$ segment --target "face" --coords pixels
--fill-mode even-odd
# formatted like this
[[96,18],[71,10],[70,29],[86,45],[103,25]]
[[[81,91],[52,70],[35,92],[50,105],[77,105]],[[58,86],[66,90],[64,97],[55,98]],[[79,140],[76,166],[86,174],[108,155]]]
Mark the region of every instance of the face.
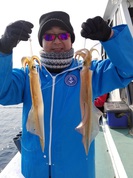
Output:
[[[42,45],[45,52],[64,52],[70,50],[72,48],[71,37],[67,37],[69,38],[66,40],[57,39],[59,38],[57,37],[56,36],[55,40],[51,41],[46,41],[43,37]],[[52,27],[51,29],[45,32],[45,34],[56,34],[64,33],[68,32],[64,30],[59,27]]]

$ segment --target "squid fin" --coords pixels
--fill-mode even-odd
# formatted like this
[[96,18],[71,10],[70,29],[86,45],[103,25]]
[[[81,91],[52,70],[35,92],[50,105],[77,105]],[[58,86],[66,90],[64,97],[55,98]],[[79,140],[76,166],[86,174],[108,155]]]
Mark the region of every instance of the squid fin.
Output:
[[26,125],[27,131],[28,131],[33,134],[37,135],[36,127],[35,122],[35,117],[33,109],[31,107],[30,113],[29,111],[28,119]]

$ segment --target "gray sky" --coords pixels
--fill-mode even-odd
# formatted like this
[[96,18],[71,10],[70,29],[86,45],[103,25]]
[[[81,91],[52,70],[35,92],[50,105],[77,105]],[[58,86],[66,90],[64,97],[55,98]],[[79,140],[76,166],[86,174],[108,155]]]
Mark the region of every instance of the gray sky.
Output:
[[[41,49],[38,42],[37,36],[39,25],[39,17],[43,14],[47,12],[55,10],[59,10],[66,11],[70,16],[72,25],[73,25],[76,37],[76,39],[74,45],[75,51],[79,49],[84,47],[84,39],[80,35],[81,26],[82,22],[86,21],[87,18],[92,18],[96,16],[100,16],[103,17],[105,9],[107,5],[108,0],[79,0],[75,1],[73,0],[69,1],[63,0],[22,0],[23,1],[15,0],[4,0],[1,4],[0,17],[0,35],[2,35],[3,34],[5,29],[8,24],[17,20],[24,20],[32,22],[34,24],[34,28],[31,36],[33,53],[35,55],[39,55],[39,52]],[[29,42],[20,42],[16,48],[14,48],[13,61],[14,59],[14,67],[21,67],[21,59],[23,56],[30,55],[30,46]],[[90,49],[96,42],[90,41],[92,40],[87,40],[86,44],[86,48]]]

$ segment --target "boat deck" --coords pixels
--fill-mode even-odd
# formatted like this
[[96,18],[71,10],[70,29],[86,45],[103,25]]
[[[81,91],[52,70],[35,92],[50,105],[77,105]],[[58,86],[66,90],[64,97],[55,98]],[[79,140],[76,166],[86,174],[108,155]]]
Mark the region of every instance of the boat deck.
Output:
[[[96,178],[133,178],[133,170],[132,172],[133,164],[133,137],[129,134],[129,130],[127,129],[110,129],[106,123],[105,119],[102,126],[101,124],[100,128],[100,131],[95,140],[96,146]],[[20,167],[21,163],[20,158],[21,160],[21,154],[18,152],[5,168],[0,175],[0,178],[25,178],[21,175],[20,171]]]
[[96,168],[96,178],[114,178],[115,173],[114,172],[113,167],[109,153],[109,152],[105,139],[104,134],[102,128],[100,128],[100,131],[96,138],[95,142],[95,146],[96,154],[95,152]]
[[100,131],[97,137],[96,138],[96,178],[133,178],[133,170],[132,172],[133,164],[133,135],[132,137],[129,133],[129,129],[112,129],[106,124],[106,120],[104,118],[103,120],[103,124],[100,128]]

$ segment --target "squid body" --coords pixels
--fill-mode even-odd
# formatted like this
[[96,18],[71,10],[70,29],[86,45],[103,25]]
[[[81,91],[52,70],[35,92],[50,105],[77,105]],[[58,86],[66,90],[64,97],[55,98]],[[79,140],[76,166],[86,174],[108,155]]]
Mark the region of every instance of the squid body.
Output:
[[24,67],[25,68],[27,64],[29,67],[29,71],[30,71],[29,75],[30,83],[30,89],[32,101],[32,106],[29,112],[27,121],[26,125],[27,131],[29,131],[31,133],[39,136],[42,152],[44,152],[44,145],[45,141],[44,130],[44,107],[40,82],[39,74],[37,70],[35,61],[38,62],[39,66],[41,66],[41,64],[39,59],[37,56],[34,56],[30,57],[23,57],[21,61],[22,63],[22,67]]
[[80,94],[80,103],[82,119],[80,124],[76,127],[76,130],[80,132],[82,134],[83,138],[84,139],[82,139],[86,154],[87,156],[91,141],[92,122],[92,74],[90,70],[89,69],[91,63],[92,57],[91,52],[92,54],[92,50],[88,51],[90,50],[84,49],[80,49],[82,50],[78,50],[75,54],[75,59],[77,56],[79,60],[79,57],[82,57],[83,59],[83,66],[81,71],[80,72],[80,79],[81,83]]

